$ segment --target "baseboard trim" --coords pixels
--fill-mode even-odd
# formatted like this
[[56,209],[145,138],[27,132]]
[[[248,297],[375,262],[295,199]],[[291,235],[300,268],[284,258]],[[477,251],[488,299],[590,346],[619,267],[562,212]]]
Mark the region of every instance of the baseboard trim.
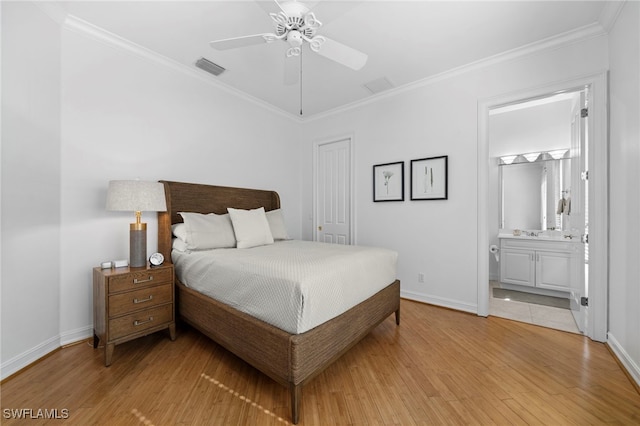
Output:
[[640,391],[640,366],[633,360],[610,331],[607,336],[607,345],[618,360],[632,381],[634,381],[635,388]]
[[456,300],[438,297],[410,291],[401,290],[401,297],[405,299],[426,303],[456,310],[477,314],[477,305],[473,305],[461,302]]
[[64,346],[84,340],[92,336],[93,330],[91,325],[74,330],[72,330],[50,338],[38,345],[0,364],[0,381],[3,381],[36,363],[50,354]]
[[68,331],[61,334],[59,340],[60,346],[65,346],[73,344],[86,339],[93,336],[93,326],[86,326],[77,329]]
[[34,363],[60,347],[59,342],[59,336],[53,336],[40,344],[4,362],[0,366],[0,380],[3,380]]

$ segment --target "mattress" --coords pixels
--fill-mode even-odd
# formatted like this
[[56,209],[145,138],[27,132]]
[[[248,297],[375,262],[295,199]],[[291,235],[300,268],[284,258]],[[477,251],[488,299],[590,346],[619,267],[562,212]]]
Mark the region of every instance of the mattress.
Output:
[[177,276],[182,283],[195,290],[292,334],[303,333],[339,315],[378,292],[396,280],[397,252],[388,249],[360,246],[353,246],[294,240],[287,240],[248,249],[218,249],[188,252],[172,251],[172,258]]

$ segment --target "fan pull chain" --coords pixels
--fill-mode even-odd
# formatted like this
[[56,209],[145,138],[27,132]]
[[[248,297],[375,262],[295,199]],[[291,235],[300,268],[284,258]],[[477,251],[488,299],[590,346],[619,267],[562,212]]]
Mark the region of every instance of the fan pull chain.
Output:
[[302,74],[303,76],[303,71],[302,66],[303,68],[302,53],[302,49],[301,49],[299,57],[300,57],[300,76],[299,80],[300,92],[300,116],[304,115],[303,114],[303,81]]

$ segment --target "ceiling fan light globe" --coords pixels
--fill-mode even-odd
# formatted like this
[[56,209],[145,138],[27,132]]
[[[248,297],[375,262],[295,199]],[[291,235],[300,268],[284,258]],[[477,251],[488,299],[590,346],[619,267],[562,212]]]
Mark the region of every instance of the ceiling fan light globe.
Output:
[[293,30],[288,33],[287,38],[288,43],[293,47],[298,47],[302,45],[303,41],[303,40],[301,35],[299,31]]

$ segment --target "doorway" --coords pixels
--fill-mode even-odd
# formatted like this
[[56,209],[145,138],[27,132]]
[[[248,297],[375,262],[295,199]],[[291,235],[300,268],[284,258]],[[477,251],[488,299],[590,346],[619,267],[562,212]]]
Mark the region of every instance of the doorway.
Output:
[[608,242],[607,237],[607,154],[606,73],[584,78],[547,87],[480,101],[478,107],[478,296],[478,315],[489,316],[490,287],[490,257],[494,257],[489,251],[493,231],[491,211],[491,196],[490,174],[493,166],[490,153],[491,145],[490,112],[496,108],[520,104],[527,100],[539,100],[563,93],[582,92],[587,89],[590,97],[588,112],[589,119],[584,121],[584,133],[589,136],[587,141],[589,156],[577,156],[585,160],[585,168],[575,167],[577,174],[588,170],[588,189],[584,198],[585,208],[589,218],[589,272],[586,281],[584,300],[588,305],[581,313],[585,318],[584,334],[597,341],[606,341],[607,313]]
[[588,223],[585,207],[586,174],[587,154],[588,87],[570,91],[491,108],[489,114],[490,198],[495,199],[490,206],[490,241],[496,258],[490,257],[490,315],[506,318],[576,333],[584,333],[586,309],[579,304],[588,295],[584,272],[588,266],[584,253],[588,252],[586,235]]
[[345,137],[314,144],[314,240],[328,243],[349,245],[354,243],[353,233],[352,170],[352,137]]

